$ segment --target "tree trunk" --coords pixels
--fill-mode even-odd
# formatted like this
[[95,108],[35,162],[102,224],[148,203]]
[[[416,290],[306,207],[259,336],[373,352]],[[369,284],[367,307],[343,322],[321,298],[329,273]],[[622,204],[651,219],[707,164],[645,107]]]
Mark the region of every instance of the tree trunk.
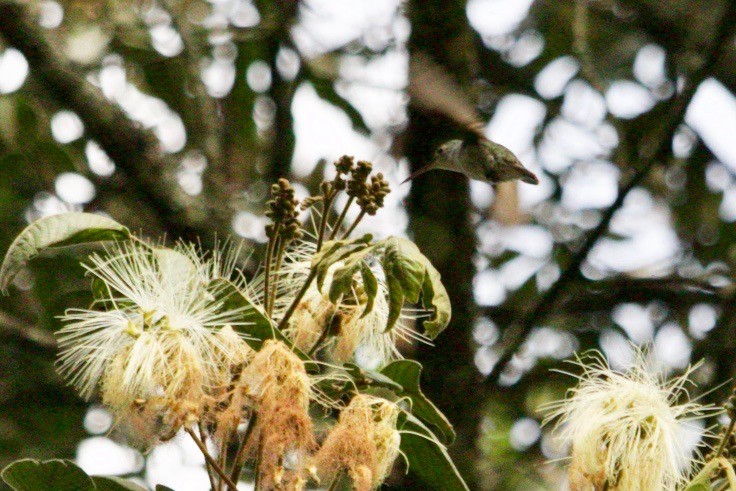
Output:
[[[413,182],[408,204],[411,218],[411,231],[418,246],[438,269],[450,296],[453,312],[451,325],[436,341],[436,347],[420,347],[416,355],[425,368],[423,386],[425,393],[448,417],[457,431],[457,439],[449,449],[457,466],[472,489],[477,489],[476,465],[477,459],[476,439],[483,399],[478,383],[479,375],[475,367],[471,335],[476,312],[472,289],[474,270],[472,259],[475,252],[475,236],[470,221],[469,183],[463,175],[442,171],[431,171]],[[474,67],[474,49],[465,11],[465,2],[460,0],[415,0],[409,3],[409,17],[413,27],[409,43],[409,53],[426,53],[453,75],[461,85],[466,85]],[[414,171],[430,161],[437,145],[455,135],[448,121],[410,109],[404,149]],[[426,484],[410,482],[405,488],[426,489]]]

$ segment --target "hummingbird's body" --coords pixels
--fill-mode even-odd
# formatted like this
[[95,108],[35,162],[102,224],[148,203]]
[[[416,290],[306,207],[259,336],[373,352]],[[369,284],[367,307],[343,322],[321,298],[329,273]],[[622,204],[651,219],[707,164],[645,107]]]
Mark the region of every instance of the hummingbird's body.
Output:
[[494,184],[518,179],[531,184],[538,184],[538,179],[532,172],[525,168],[514,154],[505,147],[485,138],[480,138],[475,141],[452,140],[442,145],[436,150],[434,160],[408,177],[404,182],[410,180],[427,171],[435,169],[442,169],[461,173],[473,179]]
[[494,184],[518,179],[531,184],[538,184],[538,179],[533,173],[525,168],[514,154],[505,147],[489,140],[484,133],[485,124],[476,107],[446,69],[439,65],[426,53],[414,53],[410,59],[409,74],[409,91],[412,103],[428,113],[435,113],[443,116],[454,123],[463,138],[449,141],[438,147],[432,162],[412,174],[405,182],[429,170],[440,169],[463,173],[470,178]]

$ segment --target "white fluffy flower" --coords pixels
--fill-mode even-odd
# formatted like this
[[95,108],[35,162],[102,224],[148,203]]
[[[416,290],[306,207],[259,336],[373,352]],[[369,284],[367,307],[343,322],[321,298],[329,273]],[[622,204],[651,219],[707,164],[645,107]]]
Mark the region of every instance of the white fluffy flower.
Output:
[[59,371],[75,385],[83,397],[89,398],[99,384],[103,384],[103,398],[113,405],[123,406],[137,400],[161,395],[180,396],[184,380],[206,382],[208,375],[226,347],[215,334],[215,329],[227,325],[242,325],[242,309],[226,310],[216,298],[219,292],[207,287],[210,281],[219,277],[228,277],[234,264],[232,258],[217,252],[211,259],[204,259],[193,246],[179,245],[174,249],[150,248],[133,242],[113,246],[103,254],[94,254],[86,268],[97,286],[98,297],[91,309],[69,309],[61,319],[67,325],[59,331],[60,352]]
[[572,459],[569,471],[570,485],[573,491],[604,489],[612,491],[659,490],[674,490],[687,478],[694,463],[693,450],[687,443],[687,426],[713,412],[712,408],[690,401],[686,387],[687,378],[694,368],[690,368],[686,373],[670,381],[666,381],[661,373],[651,370],[647,365],[645,356],[639,351],[635,365],[623,373],[611,370],[601,355],[591,355],[589,360],[575,362],[583,369],[577,387],[570,390],[567,399],[548,405],[551,412],[546,421],[557,420],[556,428],[565,442],[571,445]]
[[[356,275],[352,293],[334,305],[328,297],[333,271],[343,265],[340,261],[330,267],[321,292],[314,281],[308,289],[295,310],[285,331],[288,337],[302,350],[311,351],[317,342],[328,347],[333,360],[339,362],[354,361],[363,368],[376,369],[395,359],[401,358],[397,342],[411,343],[416,341],[431,344],[429,340],[413,328],[417,319],[430,316],[430,312],[423,309],[404,309],[394,327],[386,332],[387,321],[389,314],[388,289],[379,266],[374,269],[378,283],[378,291],[371,311],[364,316],[365,302],[361,275]],[[277,284],[281,294],[277,303],[277,316],[289,305],[309,274],[314,250],[314,244],[304,242],[291,249]],[[330,336],[323,336],[326,329]]]

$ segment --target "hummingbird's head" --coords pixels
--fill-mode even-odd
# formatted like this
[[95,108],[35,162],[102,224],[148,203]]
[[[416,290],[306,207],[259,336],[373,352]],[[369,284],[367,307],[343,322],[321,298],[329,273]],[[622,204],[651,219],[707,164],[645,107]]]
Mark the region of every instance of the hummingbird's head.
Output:
[[460,140],[451,140],[439,146],[435,152],[433,160],[433,164],[438,165],[453,161],[457,161],[463,142]]

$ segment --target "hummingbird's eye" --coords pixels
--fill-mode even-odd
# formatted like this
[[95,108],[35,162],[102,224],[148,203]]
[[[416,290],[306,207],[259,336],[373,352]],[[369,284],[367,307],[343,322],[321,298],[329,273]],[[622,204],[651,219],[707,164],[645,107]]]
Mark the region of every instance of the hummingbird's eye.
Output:
[[445,153],[445,149],[444,147],[440,147],[439,149],[438,147],[437,153],[439,154],[443,154]]

